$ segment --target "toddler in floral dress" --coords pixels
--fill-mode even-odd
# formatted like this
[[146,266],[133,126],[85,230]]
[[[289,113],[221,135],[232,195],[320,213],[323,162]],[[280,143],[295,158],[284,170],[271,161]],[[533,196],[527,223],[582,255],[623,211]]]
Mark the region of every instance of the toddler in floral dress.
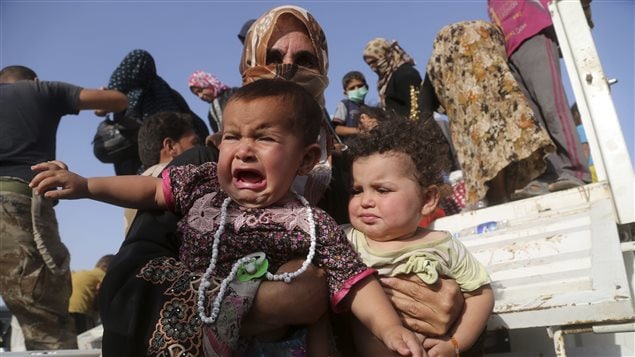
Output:
[[[257,286],[258,277],[289,282],[311,263],[326,270],[332,308],[335,312],[349,309],[391,350],[403,355],[422,356],[423,350],[415,335],[404,327],[374,275],[359,258],[334,220],[320,209],[310,207],[306,200],[292,191],[291,187],[296,175],[306,175],[320,158],[320,149],[317,139],[320,128],[322,110],[315,100],[301,86],[289,81],[263,79],[244,86],[233,95],[225,108],[222,136],[218,163],[169,168],[162,179],[140,176],[84,178],[66,170],[59,170],[46,163],[35,165],[32,169],[40,171],[30,184],[39,193],[53,199],[89,198],[123,206],[144,209],[168,208],[183,215],[177,227],[182,238],[179,255],[181,260],[193,273],[194,302],[182,296],[189,296],[187,290],[173,285],[174,300],[170,307],[178,306],[179,314],[171,314],[180,322],[171,324],[176,330],[183,329],[189,333],[170,332],[157,328],[153,353],[184,345],[180,339],[186,339],[193,355],[219,355],[242,354],[243,343],[239,338],[240,320],[249,307]],[[307,257],[302,266],[297,272],[276,275],[269,273],[295,257]],[[163,261],[155,261],[145,274],[151,279],[155,276],[170,280],[169,270],[162,268]],[[324,341],[313,344],[312,332],[309,328],[307,346],[312,351],[328,344]]]

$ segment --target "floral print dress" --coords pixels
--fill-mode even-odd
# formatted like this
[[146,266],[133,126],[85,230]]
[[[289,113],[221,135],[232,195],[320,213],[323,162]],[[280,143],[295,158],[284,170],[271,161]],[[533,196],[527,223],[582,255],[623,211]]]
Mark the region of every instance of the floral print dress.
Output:
[[[221,191],[217,179],[215,162],[198,166],[190,165],[171,168],[168,174],[164,174],[164,188],[172,192],[173,208],[185,216],[177,225],[182,238],[179,253],[180,261],[155,259],[146,265],[139,275],[144,279],[167,284],[163,295],[171,296],[164,304],[149,347],[150,354],[160,354],[175,349],[187,355],[232,355],[249,348],[244,341],[239,340],[240,321],[249,308],[258,285],[258,280],[245,283],[234,282],[230,285],[221,305],[219,317],[214,324],[204,325],[196,312],[197,290],[201,274],[208,266],[212,252],[213,239],[220,220],[220,208],[227,195]],[[217,286],[229,273],[234,262],[240,258],[251,253],[261,251],[265,253],[269,262],[269,271],[274,272],[284,263],[294,258],[306,258],[310,244],[309,223],[304,206],[296,199],[290,199],[273,207],[261,208],[244,208],[231,201],[228,207],[225,233],[221,236],[218,251],[218,258],[213,276],[212,287],[208,288],[206,299],[206,314],[210,313],[211,304],[217,292]],[[317,244],[313,264],[326,270],[332,308],[336,311],[346,310],[341,303],[355,283],[374,273],[357,256],[342,231],[332,218],[320,209],[314,208],[313,212],[316,228]]]
[[441,29],[437,35],[427,67],[427,72],[439,101],[449,118],[452,141],[464,174],[467,204],[473,206],[486,195],[488,188],[487,183],[503,170],[508,191],[523,187],[546,170],[545,156],[555,149],[549,135],[538,123],[525,97],[508,66],[503,34],[494,24],[484,21],[467,21],[449,25]]

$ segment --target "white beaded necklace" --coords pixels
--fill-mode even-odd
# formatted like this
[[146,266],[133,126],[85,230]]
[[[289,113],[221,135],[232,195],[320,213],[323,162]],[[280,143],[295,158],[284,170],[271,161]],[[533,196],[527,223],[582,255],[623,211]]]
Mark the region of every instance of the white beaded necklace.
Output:
[[[256,259],[252,254],[241,258],[235,262],[229,274],[221,283],[220,288],[212,305],[211,316],[206,316],[204,304],[205,300],[205,290],[212,285],[209,280],[213,273],[217,262],[218,248],[220,241],[220,236],[224,233],[228,206],[231,201],[231,197],[227,197],[223,202],[221,208],[219,226],[214,235],[214,239],[212,249],[212,255],[209,265],[201,279],[198,291],[197,309],[199,316],[204,323],[209,324],[214,323],[218,316],[220,309],[220,305],[226,292],[227,287],[234,278],[238,270],[243,264],[247,264],[255,261]],[[268,280],[282,281],[289,283],[296,277],[306,271],[315,254],[316,240],[316,232],[315,223],[312,210],[307,200],[302,196],[293,192],[307,210],[307,218],[309,222],[310,246],[306,259],[300,268],[294,272],[287,272],[280,274],[265,273]]]

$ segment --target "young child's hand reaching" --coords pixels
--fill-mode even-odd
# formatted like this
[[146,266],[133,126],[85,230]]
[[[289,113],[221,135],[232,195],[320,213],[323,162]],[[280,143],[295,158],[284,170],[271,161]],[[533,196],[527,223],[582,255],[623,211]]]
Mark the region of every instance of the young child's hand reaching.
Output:
[[386,329],[381,338],[384,343],[389,349],[398,353],[403,356],[420,356],[427,357],[428,355],[422,346],[421,342],[413,332],[402,326],[397,325]]
[[435,338],[429,337],[424,341],[423,346],[428,353],[429,357],[451,357],[458,356],[457,348],[449,337],[445,336],[441,336],[443,337]]
[[[68,170],[67,166],[63,162],[57,161],[50,161],[37,164],[31,167],[33,171],[40,171],[31,181],[29,186],[34,189],[35,194],[42,195],[47,198],[52,199],[74,199],[87,197],[88,191],[88,187],[87,180],[83,177],[76,174]],[[59,186],[61,189],[56,190]]]

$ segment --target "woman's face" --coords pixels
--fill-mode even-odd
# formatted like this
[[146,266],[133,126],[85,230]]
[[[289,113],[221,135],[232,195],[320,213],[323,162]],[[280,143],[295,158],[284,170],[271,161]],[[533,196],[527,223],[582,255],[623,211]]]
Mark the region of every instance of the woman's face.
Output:
[[210,103],[214,100],[215,90],[210,88],[205,88],[194,86],[192,86],[190,90],[202,100],[206,102]]
[[267,51],[267,65],[272,64],[294,64],[318,71],[319,63],[318,58],[305,26],[298,20],[290,16],[282,16],[276,25],[276,29],[272,34]]

